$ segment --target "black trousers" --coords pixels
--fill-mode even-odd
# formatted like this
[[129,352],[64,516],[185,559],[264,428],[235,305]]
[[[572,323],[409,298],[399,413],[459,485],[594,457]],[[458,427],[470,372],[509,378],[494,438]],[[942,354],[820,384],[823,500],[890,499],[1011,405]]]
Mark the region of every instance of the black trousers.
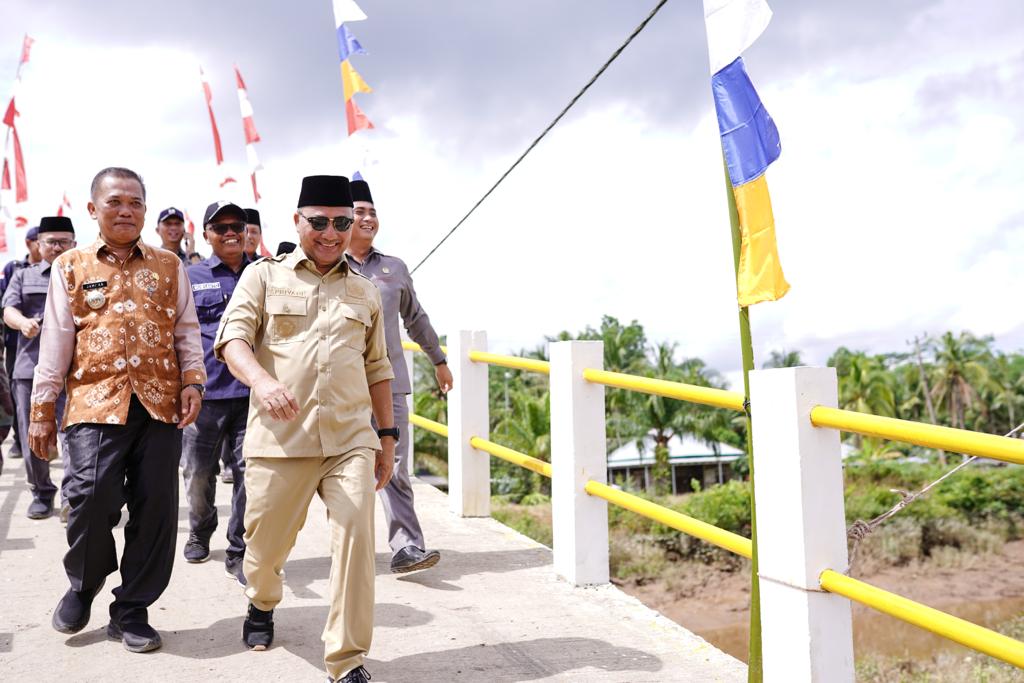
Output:
[[177,529],[178,497],[177,469],[181,451],[181,433],[176,426],[153,419],[133,394],[126,425],[77,424],[68,428],[66,438],[69,466],[67,474],[66,496],[70,509],[67,527],[68,551],[63,561],[73,590],[95,590],[118,566],[113,529],[119,521],[122,507],[127,502],[129,517],[124,532],[125,542],[120,565],[121,585],[113,590],[115,599],[110,608],[111,620],[119,623],[148,622],[147,608],[157,600],[168,585],[173,565]]

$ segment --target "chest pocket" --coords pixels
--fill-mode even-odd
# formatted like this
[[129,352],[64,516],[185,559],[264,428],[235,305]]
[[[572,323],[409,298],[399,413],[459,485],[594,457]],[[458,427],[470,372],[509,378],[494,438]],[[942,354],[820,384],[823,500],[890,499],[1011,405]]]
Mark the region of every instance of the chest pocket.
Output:
[[340,335],[341,343],[362,353],[365,349],[367,332],[371,322],[369,306],[361,303],[341,301],[338,306],[342,317]]
[[221,289],[213,289],[209,290],[202,290],[193,292],[198,319],[201,324],[217,324],[222,316],[226,307],[226,303]]
[[30,317],[37,316],[41,317],[44,311],[48,287],[48,283],[25,283],[22,289],[23,304],[20,308],[23,315]]
[[266,340],[271,344],[283,344],[299,342],[306,338],[308,331],[307,306],[308,301],[305,297],[282,295],[269,295],[266,300],[267,326]]

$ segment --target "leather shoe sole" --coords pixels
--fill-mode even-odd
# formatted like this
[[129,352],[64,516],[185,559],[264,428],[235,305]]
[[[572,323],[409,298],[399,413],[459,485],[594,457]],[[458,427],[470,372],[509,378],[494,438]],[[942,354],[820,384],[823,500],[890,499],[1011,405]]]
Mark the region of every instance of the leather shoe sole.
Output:
[[407,573],[430,568],[438,564],[440,557],[440,553],[435,550],[425,552],[422,558],[414,563],[403,566],[399,566],[391,565],[391,573]]
[[[160,634],[146,624],[127,624],[128,631],[122,626],[110,621],[107,627],[107,637],[114,640],[121,640],[126,650],[135,653],[142,653],[158,649],[162,646],[162,640]],[[142,631],[141,633],[133,633],[132,629]]]

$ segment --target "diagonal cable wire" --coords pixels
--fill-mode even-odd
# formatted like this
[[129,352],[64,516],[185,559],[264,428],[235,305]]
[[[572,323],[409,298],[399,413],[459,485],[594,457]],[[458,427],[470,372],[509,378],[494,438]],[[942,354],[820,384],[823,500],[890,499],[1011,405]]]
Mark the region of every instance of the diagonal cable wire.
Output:
[[632,32],[582,88],[515,161],[471,208],[444,236],[411,271],[412,274],[427,261],[475,211],[494,191],[566,114],[619,56],[630,43],[639,35],[658,12],[667,2],[667,0],[659,0],[658,4],[653,8],[649,14]]

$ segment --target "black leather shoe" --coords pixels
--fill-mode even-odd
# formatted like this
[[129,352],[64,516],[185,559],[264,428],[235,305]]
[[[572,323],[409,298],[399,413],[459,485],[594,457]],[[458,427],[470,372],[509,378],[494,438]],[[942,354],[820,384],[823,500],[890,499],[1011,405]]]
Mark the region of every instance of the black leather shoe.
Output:
[[54,629],[60,633],[73,634],[82,630],[89,622],[92,602],[103,586],[102,584],[94,590],[78,592],[69,589],[61,599],[54,611],[51,622]]
[[274,635],[273,610],[263,611],[250,604],[248,609],[247,616],[243,624],[243,641],[250,650],[261,651],[268,649],[272,644]]
[[49,518],[52,514],[53,510],[53,499],[47,500],[34,499],[28,508],[27,515],[29,519],[38,520]]
[[367,683],[372,677],[364,667],[360,666],[355,669],[347,673],[344,677],[334,680],[334,683]]
[[440,559],[440,553],[435,550],[425,551],[413,546],[408,546],[395,553],[391,561],[390,568],[392,573],[405,573],[425,569],[432,567],[438,563]]
[[110,639],[121,640],[126,650],[137,653],[141,653],[159,649],[162,645],[162,639],[158,632],[145,622],[130,622],[121,624],[111,621],[107,627],[107,634]]

